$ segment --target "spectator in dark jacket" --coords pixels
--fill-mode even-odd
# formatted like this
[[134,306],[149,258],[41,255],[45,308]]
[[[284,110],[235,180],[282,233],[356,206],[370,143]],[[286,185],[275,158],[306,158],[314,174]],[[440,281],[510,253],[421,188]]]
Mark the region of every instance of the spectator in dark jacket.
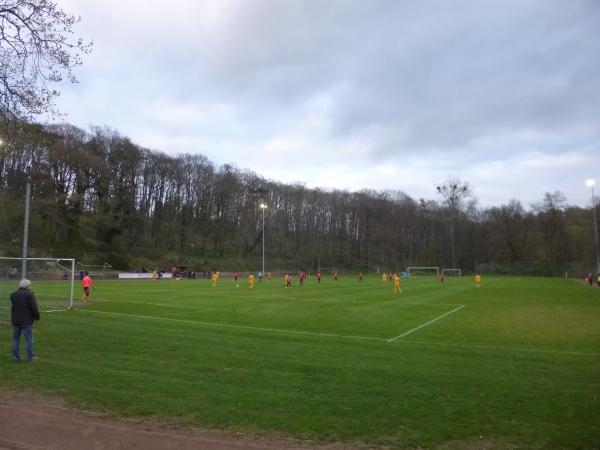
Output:
[[17,362],[21,361],[19,343],[21,334],[24,334],[25,338],[28,361],[32,362],[38,359],[34,356],[33,349],[33,334],[32,330],[33,322],[38,321],[40,318],[38,307],[34,294],[30,289],[31,282],[26,279],[22,279],[19,284],[19,288],[11,294],[10,299],[12,304],[11,313],[11,320],[13,328],[12,347],[13,358]]

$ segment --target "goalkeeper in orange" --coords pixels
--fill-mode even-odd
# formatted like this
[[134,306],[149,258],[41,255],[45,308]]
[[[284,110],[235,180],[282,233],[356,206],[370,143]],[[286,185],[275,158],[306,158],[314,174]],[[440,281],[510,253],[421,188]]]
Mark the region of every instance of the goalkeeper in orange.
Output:
[[249,288],[252,289],[254,288],[255,277],[251,271],[248,278]]
[[95,289],[95,286],[90,276],[88,271],[85,271],[84,276],[81,282],[82,287],[84,292],[81,299],[85,304],[89,300],[90,290],[91,288]]
[[394,273],[394,292],[402,292],[400,285],[401,285],[401,278],[397,272],[395,275]]

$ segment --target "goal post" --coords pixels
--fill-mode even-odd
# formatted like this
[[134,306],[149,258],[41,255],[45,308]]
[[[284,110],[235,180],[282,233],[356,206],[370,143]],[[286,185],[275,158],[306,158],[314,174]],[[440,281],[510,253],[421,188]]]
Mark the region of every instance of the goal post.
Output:
[[407,267],[407,273],[409,277],[416,276],[438,276],[439,278],[440,271],[439,267],[430,266],[430,267]]
[[23,278],[29,279],[33,284],[32,289],[40,306],[53,307],[73,307],[76,259],[72,258],[25,258],[26,264],[25,277],[22,273],[22,266],[23,258],[17,257],[0,257],[0,295],[3,301],[12,292],[17,289],[19,281]]
[[320,271],[323,274],[330,274],[339,273],[337,268],[335,267],[321,267],[316,271]]
[[462,276],[462,270],[458,268],[443,268],[442,271],[442,275],[447,276]]
[[112,265],[106,262],[103,264],[99,264],[95,265],[91,264],[85,264],[79,261],[76,264],[76,271],[80,272],[88,272],[95,277],[103,278],[106,277],[106,272],[112,270]]

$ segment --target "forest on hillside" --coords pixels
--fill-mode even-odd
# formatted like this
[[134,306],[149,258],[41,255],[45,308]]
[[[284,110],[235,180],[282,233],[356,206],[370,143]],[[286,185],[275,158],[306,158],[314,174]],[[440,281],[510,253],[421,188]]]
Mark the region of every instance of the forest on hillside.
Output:
[[67,124],[47,126],[13,121],[1,128],[3,144],[0,148],[0,256],[20,256],[22,243],[25,189],[27,178],[33,183],[28,256],[74,257],[86,264],[110,264],[115,268],[133,270],[140,267],[187,265],[197,270],[259,270],[262,258],[262,212],[259,205],[264,202],[266,270],[315,270],[321,267],[335,267],[341,270],[401,270],[409,266],[435,266],[473,271],[559,276],[583,274],[595,266],[592,209],[569,206],[560,191],[546,193],[535,206],[523,206],[517,198],[496,207],[480,208],[471,200],[469,184],[456,179],[438,187],[432,185],[432,199],[415,199],[400,190],[351,192],[308,188],[301,184],[282,184],[229,164],[217,166],[202,155],[171,155],[141,147],[112,129],[93,127],[88,131]]

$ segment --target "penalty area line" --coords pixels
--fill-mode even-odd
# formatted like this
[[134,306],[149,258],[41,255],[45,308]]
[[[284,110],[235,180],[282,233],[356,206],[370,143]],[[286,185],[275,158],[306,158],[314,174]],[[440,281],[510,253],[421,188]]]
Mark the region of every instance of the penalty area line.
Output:
[[[68,310],[66,308],[64,309],[40,309],[40,312],[47,313],[63,311],[64,311]],[[8,307],[0,306],[0,309],[11,309],[11,307]]]
[[418,330],[436,322],[437,321],[449,315],[458,311],[467,305],[460,305],[460,306],[435,318],[410,330],[404,333],[392,338],[387,340],[388,343],[391,343]]
[[239,325],[190,320],[151,316],[129,314],[90,310],[78,310],[87,313],[109,315],[123,317],[127,317],[150,320],[177,322],[210,327],[221,328],[243,329],[248,330],[300,335],[320,337],[339,338],[376,341],[381,342],[386,342],[387,339],[361,336],[343,335],[324,333],[319,333],[293,330],[277,329]]
[[508,346],[481,345],[475,344],[466,344],[442,342],[429,341],[414,339],[402,339],[402,343],[410,343],[419,345],[438,346],[457,348],[464,348],[472,350],[488,351],[489,350],[509,351],[548,354],[555,354],[579,356],[600,356],[600,352],[586,352],[562,350],[558,350],[539,348],[512,347]]

